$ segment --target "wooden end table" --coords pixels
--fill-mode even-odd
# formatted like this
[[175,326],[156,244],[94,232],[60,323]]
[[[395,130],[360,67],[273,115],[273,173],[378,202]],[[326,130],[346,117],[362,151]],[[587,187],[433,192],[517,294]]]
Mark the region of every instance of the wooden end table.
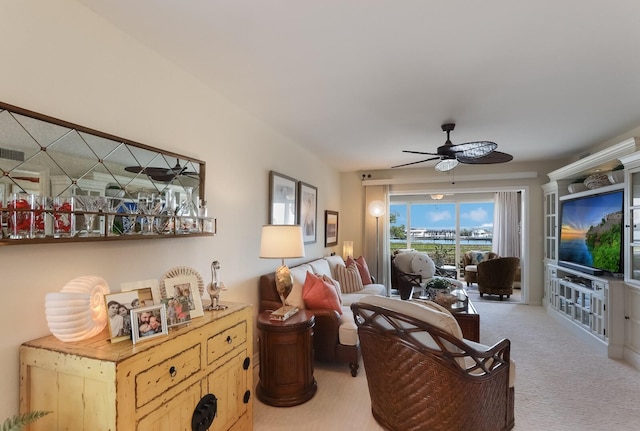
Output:
[[300,310],[295,315],[284,321],[270,320],[270,312],[263,312],[258,315],[257,322],[257,328],[259,332],[259,347],[260,357],[259,380],[255,393],[260,401],[273,406],[284,407],[299,405],[311,399],[316,394],[317,384],[314,377],[313,358],[313,329],[315,322],[314,315],[304,310]]
[[466,311],[460,311],[452,312],[452,314],[458,323],[462,331],[464,338],[472,341],[479,342],[480,338],[480,318],[479,314],[471,302],[470,300]]

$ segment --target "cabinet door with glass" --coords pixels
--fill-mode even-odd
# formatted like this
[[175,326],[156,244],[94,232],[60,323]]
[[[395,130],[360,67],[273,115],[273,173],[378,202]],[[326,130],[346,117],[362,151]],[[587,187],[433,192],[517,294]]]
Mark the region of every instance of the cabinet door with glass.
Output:
[[544,199],[544,212],[545,218],[544,235],[545,241],[544,245],[545,259],[555,261],[557,254],[557,196],[558,198],[557,190],[545,190]]
[[628,202],[627,218],[626,222],[628,243],[627,269],[626,273],[628,280],[636,282],[640,284],[640,168],[635,168],[628,173],[627,190]]

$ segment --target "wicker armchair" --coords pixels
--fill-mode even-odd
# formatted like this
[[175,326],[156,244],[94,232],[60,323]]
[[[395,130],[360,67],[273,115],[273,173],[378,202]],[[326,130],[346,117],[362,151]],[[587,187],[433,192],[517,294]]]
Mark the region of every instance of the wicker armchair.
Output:
[[484,293],[499,295],[501,301],[505,294],[508,299],[513,292],[513,285],[520,262],[520,259],[516,257],[502,257],[481,262],[477,266],[477,279],[479,293],[482,298]]
[[511,430],[514,425],[514,389],[515,369],[510,359],[510,342],[505,338],[490,348],[464,339],[460,329],[452,315],[442,307],[378,296],[367,296],[351,306],[356,319],[371,400],[373,417],[385,428],[394,431],[443,430]]
[[[464,254],[463,257],[464,278],[468,287],[472,283],[477,283],[477,264],[473,264],[473,258],[472,253],[479,253],[475,251],[469,251]],[[486,254],[484,260],[494,259],[498,257],[497,253],[491,252],[485,252]]]

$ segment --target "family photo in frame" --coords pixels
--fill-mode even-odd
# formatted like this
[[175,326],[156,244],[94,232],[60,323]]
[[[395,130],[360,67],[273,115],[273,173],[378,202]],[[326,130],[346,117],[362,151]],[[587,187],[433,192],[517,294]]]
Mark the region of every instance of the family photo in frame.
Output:
[[132,340],[134,344],[141,341],[145,341],[156,337],[168,334],[168,329],[166,313],[166,309],[164,304],[138,308],[131,311]]
[[201,317],[204,316],[204,312],[199,290],[197,277],[194,275],[189,275],[164,279],[166,294],[166,298],[173,298],[181,304],[186,304],[187,308],[186,310],[189,314],[189,318]]

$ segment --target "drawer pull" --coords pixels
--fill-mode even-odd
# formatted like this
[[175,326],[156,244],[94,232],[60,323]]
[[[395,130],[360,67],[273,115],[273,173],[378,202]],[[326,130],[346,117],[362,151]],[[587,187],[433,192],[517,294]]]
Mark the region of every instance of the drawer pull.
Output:
[[226,341],[229,344],[233,343],[231,342],[233,341],[231,336],[227,336]]
[[251,395],[250,391],[248,389],[244,394],[243,399],[243,403],[246,404],[249,402]]
[[249,357],[246,357],[244,361],[243,362],[243,369],[246,370],[249,368],[251,362]]
[[170,375],[171,377],[175,377],[177,374],[177,370],[175,366],[171,366],[169,370]]

